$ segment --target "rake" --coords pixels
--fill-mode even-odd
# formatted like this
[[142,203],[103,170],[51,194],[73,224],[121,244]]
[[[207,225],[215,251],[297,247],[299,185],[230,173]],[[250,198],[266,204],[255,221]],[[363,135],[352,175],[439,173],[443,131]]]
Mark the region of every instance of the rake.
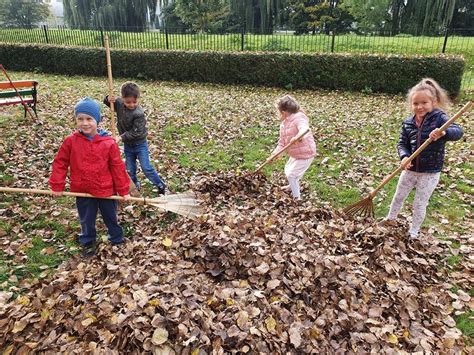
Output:
[[[109,96],[112,96],[114,87],[113,86],[113,81],[111,61],[109,42],[109,38],[107,34],[104,37],[104,41],[106,52],[106,60],[107,66],[108,82]],[[115,110],[115,105],[114,103],[110,103],[110,111],[111,129],[112,135],[114,139],[116,136],[116,125],[114,112]]]
[[25,109],[26,110],[33,121],[37,121],[31,112],[30,108],[26,102],[23,99],[20,93],[16,87],[13,83],[11,79],[6,70],[2,64],[0,64],[0,68],[8,80],[10,84],[15,91],[17,95]]
[[[78,197],[99,198],[117,200],[127,202],[139,203],[156,207],[165,211],[169,211],[194,220],[199,218],[202,213],[201,207],[193,192],[188,192],[177,194],[172,194],[152,199],[148,198],[130,197],[126,199],[120,196],[98,197],[86,193],[64,192],[63,195],[68,196]],[[53,195],[53,191],[49,190],[33,189],[20,188],[0,187],[0,192],[9,193],[42,194],[40,195]]]
[[[385,177],[381,183],[363,199],[343,209],[344,213],[345,213],[349,216],[354,216],[358,215],[364,217],[374,217],[374,211],[373,200],[378,191],[402,170],[407,165],[413,160],[433,141],[430,137],[406,160],[406,162],[402,165],[401,165],[389,175]],[[462,114],[470,109],[473,103],[474,102],[470,101],[441,127],[438,129],[442,132],[446,130],[455,120],[459,118]]]
[[286,145],[281,150],[267,158],[266,161],[259,166],[257,168],[252,174],[257,174],[267,165],[273,162],[285,152],[293,145],[300,140],[303,136],[309,132],[310,132],[310,128],[307,128],[306,130],[296,135],[294,140]]
[[[112,68],[110,51],[109,40],[109,36],[106,34],[104,37],[104,41],[106,52],[106,61],[107,67],[108,81],[109,97],[113,95],[113,83]],[[115,111],[115,104],[110,102],[110,117],[112,137],[115,139],[116,137],[116,123],[114,111]],[[141,195],[133,180],[129,177],[130,186],[129,191],[131,195],[136,197],[140,197]]]

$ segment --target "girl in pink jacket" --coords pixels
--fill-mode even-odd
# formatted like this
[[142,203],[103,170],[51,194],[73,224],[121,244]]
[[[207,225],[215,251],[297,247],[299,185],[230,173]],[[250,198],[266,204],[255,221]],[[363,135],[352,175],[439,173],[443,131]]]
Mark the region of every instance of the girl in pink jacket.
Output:
[[[285,166],[285,174],[288,180],[289,185],[282,188],[290,191],[291,188],[292,195],[295,199],[300,200],[300,186],[299,182],[302,177],[311,164],[316,154],[316,145],[312,133],[308,132],[300,141],[292,145],[287,152],[290,157]],[[298,134],[309,128],[309,121],[307,117],[301,109],[297,101],[291,95],[285,95],[276,101],[276,108],[278,109],[282,123],[280,125],[280,133],[278,145],[275,149],[272,154],[275,154],[285,146],[294,140]]]

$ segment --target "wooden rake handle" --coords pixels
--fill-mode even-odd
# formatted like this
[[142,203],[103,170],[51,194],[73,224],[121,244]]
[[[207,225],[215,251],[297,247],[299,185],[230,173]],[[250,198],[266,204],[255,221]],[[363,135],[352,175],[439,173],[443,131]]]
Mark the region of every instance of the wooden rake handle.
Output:
[[[115,200],[139,203],[148,205],[165,204],[168,202],[158,199],[140,198],[134,197],[130,197],[126,199],[124,197],[115,195],[114,196],[102,197],[95,196],[87,193],[67,192],[63,192],[64,197],[65,196],[94,198],[96,198]],[[11,193],[25,193],[30,194],[53,195],[53,191],[48,190],[20,188],[0,187],[0,192]]]
[[[113,82],[112,69],[110,52],[109,41],[109,36],[106,34],[104,37],[104,41],[106,52],[107,71],[108,75],[108,79],[109,97],[114,95],[113,94]],[[114,112],[115,104],[109,101],[110,108],[110,112],[111,130],[113,138],[117,137],[116,136],[116,129],[115,116]]]
[[15,91],[25,109],[26,110],[33,121],[36,121],[35,117],[32,114],[29,107],[23,99],[21,95],[9,76],[6,70],[2,64],[0,64],[0,68],[8,80]]
[[283,154],[285,152],[293,145],[297,142],[305,135],[309,132],[310,132],[310,128],[307,128],[306,130],[298,134],[293,141],[289,143],[276,153],[272,155],[254,171],[254,175],[260,172],[263,168],[264,167],[272,162],[277,158]]
[[[383,186],[387,183],[402,170],[404,169],[404,167],[416,158],[433,140],[430,138],[428,138],[407,160],[404,165],[401,165],[395,170],[390,174],[384,178],[382,182],[370,193],[370,197],[373,198]],[[457,113],[438,129],[443,132],[456,120],[465,112],[469,111],[473,104],[473,101],[470,101],[460,109]]]
[[[108,79],[109,99],[113,94],[113,89],[114,91],[113,82],[112,69],[110,51],[109,41],[109,37],[106,33],[104,37],[104,41],[106,52],[106,57],[107,67]],[[115,104],[109,101],[110,113],[110,121],[112,137],[115,139],[116,137],[116,121],[114,112],[115,110]],[[136,186],[134,182],[130,179],[130,191],[132,194],[136,194],[140,195]]]

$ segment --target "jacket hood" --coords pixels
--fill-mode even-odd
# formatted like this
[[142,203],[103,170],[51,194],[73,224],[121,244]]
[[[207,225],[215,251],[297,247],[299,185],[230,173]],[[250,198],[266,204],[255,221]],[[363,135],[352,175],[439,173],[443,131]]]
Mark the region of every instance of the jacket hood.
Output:
[[[110,134],[106,131],[102,129],[98,129],[97,131],[97,135],[95,135],[93,139],[94,141],[103,140],[109,138],[111,138]],[[88,137],[81,132],[80,131],[76,131],[72,134],[83,138],[88,139]]]

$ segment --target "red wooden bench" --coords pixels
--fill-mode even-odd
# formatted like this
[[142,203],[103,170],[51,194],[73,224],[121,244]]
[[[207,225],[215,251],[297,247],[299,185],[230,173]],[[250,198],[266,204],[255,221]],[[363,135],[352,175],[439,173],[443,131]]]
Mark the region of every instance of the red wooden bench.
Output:
[[[0,106],[14,105],[23,104],[15,89],[16,88],[20,94],[23,100],[28,106],[32,108],[37,117],[36,107],[37,99],[37,88],[38,82],[30,80],[24,80],[20,81],[13,81],[14,88],[10,82],[0,82]],[[25,118],[26,116],[27,110],[25,107]]]

